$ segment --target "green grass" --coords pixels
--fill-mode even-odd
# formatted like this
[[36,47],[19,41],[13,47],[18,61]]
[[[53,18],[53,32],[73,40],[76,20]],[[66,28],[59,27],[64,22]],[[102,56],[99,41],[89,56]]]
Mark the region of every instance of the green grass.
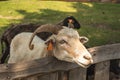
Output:
[[106,3],[91,3],[73,2],[54,1],[48,1],[30,0],[11,0],[7,1],[0,1],[0,34],[8,27],[9,27],[11,23],[33,23],[38,23],[42,24],[47,23],[54,23],[52,24],[59,22],[65,18],[67,16],[73,15],[80,23],[82,27],[78,32],[81,34],[79,35],[84,35],[88,37],[90,41],[86,44],[87,46],[91,47],[101,45],[116,43],[120,43],[120,4]]

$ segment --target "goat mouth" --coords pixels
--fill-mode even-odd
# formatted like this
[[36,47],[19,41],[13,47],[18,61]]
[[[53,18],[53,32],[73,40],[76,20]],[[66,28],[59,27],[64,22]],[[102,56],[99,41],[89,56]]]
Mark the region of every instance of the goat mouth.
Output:
[[87,65],[76,60],[74,61],[79,65],[84,68],[87,68],[91,65],[89,64]]

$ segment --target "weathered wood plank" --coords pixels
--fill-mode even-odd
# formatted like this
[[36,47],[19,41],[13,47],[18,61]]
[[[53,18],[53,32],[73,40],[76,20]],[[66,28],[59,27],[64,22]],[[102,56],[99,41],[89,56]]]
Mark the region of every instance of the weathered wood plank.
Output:
[[64,71],[59,71],[58,74],[58,80],[64,80]]
[[38,80],[38,78],[34,76],[29,76],[27,77],[14,79],[15,80]]
[[95,79],[93,80],[109,80],[109,71],[110,65],[110,61],[104,61],[106,62],[97,63],[95,67]]
[[[78,65],[73,63],[63,62],[65,61],[60,61],[55,58],[51,57],[47,58],[45,58],[38,60],[31,61],[27,62],[12,64],[4,64],[0,65],[0,80],[8,80],[20,77],[24,77],[32,75],[39,74],[48,73],[58,71],[67,71],[74,68],[78,68],[80,66]],[[89,51],[93,56],[94,63],[98,63],[104,61],[114,59],[120,59],[120,43],[118,44],[114,44],[110,45],[100,46],[87,49],[89,50]]]
[[47,74],[40,76],[38,76],[38,80],[58,80],[58,72],[56,72],[54,73]]
[[[58,80],[58,72],[55,72],[51,74],[50,72],[49,80]],[[41,80],[40,78],[39,80]]]
[[71,70],[70,69],[69,76],[69,80],[86,80],[86,73],[87,69],[81,68],[82,67],[78,68],[75,69]]
[[70,71],[60,71],[58,74],[58,80],[70,80],[68,78],[69,72]]
[[97,63],[104,61],[115,59],[120,59],[120,43],[116,44],[107,45],[99,46],[91,48],[88,49],[91,54],[92,54],[93,58],[94,64]]
[[[58,80],[58,72],[55,72],[53,73],[46,74],[42,75],[44,74],[40,75],[42,74],[39,75],[39,74],[26,77],[19,79],[22,80]],[[18,80],[17,78],[16,80]]]
[[[29,76],[35,74],[48,73],[57,71],[61,71],[68,70],[74,67],[80,67],[76,64],[72,64],[67,62],[59,61],[55,58],[53,57],[48,57],[50,58],[45,58],[41,60],[37,60],[26,63],[27,62],[21,64],[21,63],[12,64],[0,65],[0,80],[6,80],[13,79],[19,77],[24,77]],[[4,77],[7,75],[8,78]]]

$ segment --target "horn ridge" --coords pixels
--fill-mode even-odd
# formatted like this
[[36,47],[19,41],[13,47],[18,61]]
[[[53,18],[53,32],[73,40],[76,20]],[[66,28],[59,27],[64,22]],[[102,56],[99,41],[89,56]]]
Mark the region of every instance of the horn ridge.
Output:
[[34,49],[34,44],[33,46],[32,42],[36,34],[42,32],[50,32],[54,34],[58,34],[58,33],[62,28],[63,30],[63,27],[58,25],[46,24],[44,25],[42,25],[35,30],[30,39],[29,46],[30,51],[31,50]]

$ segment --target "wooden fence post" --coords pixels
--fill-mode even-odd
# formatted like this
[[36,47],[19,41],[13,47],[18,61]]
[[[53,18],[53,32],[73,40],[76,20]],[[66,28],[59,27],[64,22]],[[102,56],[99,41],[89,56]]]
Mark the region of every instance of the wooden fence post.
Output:
[[69,71],[61,71],[57,74],[60,74],[58,76],[58,80],[69,80]]
[[97,63],[95,67],[95,79],[93,80],[109,80],[109,73],[110,61],[106,61],[98,63]]
[[79,67],[81,68],[78,68],[70,70],[69,75],[69,80],[86,80],[86,73],[87,69],[83,68]]
[[40,76],[38,76],[38,80],[58,80],[58,72],[56,72],[54,73],[47,74]]

